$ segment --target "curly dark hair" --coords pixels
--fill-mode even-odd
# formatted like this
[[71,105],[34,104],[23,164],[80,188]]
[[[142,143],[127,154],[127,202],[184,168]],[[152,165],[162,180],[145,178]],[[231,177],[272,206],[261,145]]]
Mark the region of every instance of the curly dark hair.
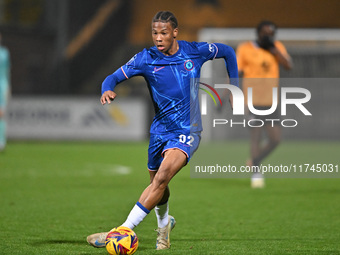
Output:
[[172,12],[168,11],[160,11],[154,17],[153,16],[152,23],[156,22],[160,22],[167,23],[169,22],[173,28],[177,28],[178,27],[178,23],[176,18]]

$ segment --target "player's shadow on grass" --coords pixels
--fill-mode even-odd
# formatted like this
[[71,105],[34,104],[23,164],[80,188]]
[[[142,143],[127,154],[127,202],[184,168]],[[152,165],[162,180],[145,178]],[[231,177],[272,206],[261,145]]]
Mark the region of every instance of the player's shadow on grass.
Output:
[[[91,246],[85,241],[83,240],[65,240],[58,239],[54,240],[44,240],[32,242],[32,246],[39,246],[41,247],[54,245],[58,246],[59,245],[63,245],[64,247],[60,249],[65,249],[65,246],[66,244],[68,247],[68,249],[73,249],[75,250],[80,248],[78,247],[88,247],[88,251],[82,251],[77,254],[82,255],[88,255],[99,254],[103,254],[103,249],[98,249]],[[70,247],[75,247],[73,248]],[[105,247],[104,250],[105,252]]]
[[188,242],[192,241],[197,242],[213,242],[226,241],[230,242],[235,241],[235,242],[244,241],[249,241],[253,242],[260,241],[289,241],[293,240],[300,241],[322,241],[325,239],[323,238],[216,238],[190,238],[191,239],[183,238],[173,238],[172,240],[175,242]]
[[[96,251],[98,251],[102,250],[102,248],[98,249],[91,246],[85,241],[83,240],[62,240],[58,239],[60,240],[43,240],[30,243],[34,246],[40,246],[57,245],[68,245],[85,246],[89,246],[87,247],[92,248]],[[148,249],[148,247],[144,247],[140,245],[139,245],[138,249],[139,251]],[[79,253],[82,255],[89,255],[94,253],[92,252],[90,253]],[[104,249],[105,251],[105,248]]]
[[61,244],[84,245],[88,245],[86,241],[82,240],[40,240],[42,241],[38,241],[32,242],[33,247],[34,246],[44,246],[54,244]]

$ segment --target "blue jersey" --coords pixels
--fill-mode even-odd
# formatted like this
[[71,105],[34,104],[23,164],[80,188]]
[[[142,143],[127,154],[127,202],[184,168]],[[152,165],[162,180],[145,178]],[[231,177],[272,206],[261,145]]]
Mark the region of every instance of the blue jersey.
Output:
[[179,49],[175,54],[168,56],[161,53],[155,46],[140,52],[133,57],[123,66],[114,73],[106,78],[102,85],[102,93],[108,90],[114,90],[115,86],[119,83],[134,76],[143,76],[147,83],[155,109],[155,116],[149,133],[156,134],[164,134],[175,131],[192,132],[198,132],[202,130],[201,117],[199,109],[198,94],[198,85],[197,80],[200,76],[200,71],[202,66],[206,61],[221,57],[225,58],[228,73],[230,78],[238,78],[238,73],[235,54],[232,48],[223,44],[211,44],[203,42],[199,43],[195,42],[178,41]]

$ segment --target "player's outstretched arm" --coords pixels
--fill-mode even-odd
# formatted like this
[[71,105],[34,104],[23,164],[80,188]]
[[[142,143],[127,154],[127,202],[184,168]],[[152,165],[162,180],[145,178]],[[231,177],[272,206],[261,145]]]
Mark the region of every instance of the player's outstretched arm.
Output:
[[100,99],[102,105],[106,104],[106,103],[110,104],[115,98],[117,96],[115,92],[114,91],[113,93],[115,86],[127,78],[124,75],[120,74],[121,70],[122,69],[118,69],[116,72],[106,77],[102,84],[102,90],[101,88],[102,94],[102,95]]
[[102,95],[100,100],[103,106],[106,103],[110,104],[112,100],[113,101],[117,95],[115,92],[108,90],[109,91],[105,91]]
[[228,75],[230,79],[230,83],[238,87],[239,87],[238,80],[238,69],[236,56],[235,52],[232,47],[219,43],[215,43],[218,49],[218,54],[217,52],[216,58],[224,58]]

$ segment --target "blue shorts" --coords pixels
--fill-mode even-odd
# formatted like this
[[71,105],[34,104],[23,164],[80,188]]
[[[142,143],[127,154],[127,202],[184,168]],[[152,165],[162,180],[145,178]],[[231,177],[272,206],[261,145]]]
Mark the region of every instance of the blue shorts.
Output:
[[175,133],[171,133],[163,135],[151,134],[148,152],[148,169],[151,171],[157,171],[161,164],[163,160],[163,155],[165,151],[173,148],[177,148],[185,153],[187,157],[187,164],[191,158],[198,147],[201,139],[201,132],[197,132],[185,135],[184,132],[177,132]]

